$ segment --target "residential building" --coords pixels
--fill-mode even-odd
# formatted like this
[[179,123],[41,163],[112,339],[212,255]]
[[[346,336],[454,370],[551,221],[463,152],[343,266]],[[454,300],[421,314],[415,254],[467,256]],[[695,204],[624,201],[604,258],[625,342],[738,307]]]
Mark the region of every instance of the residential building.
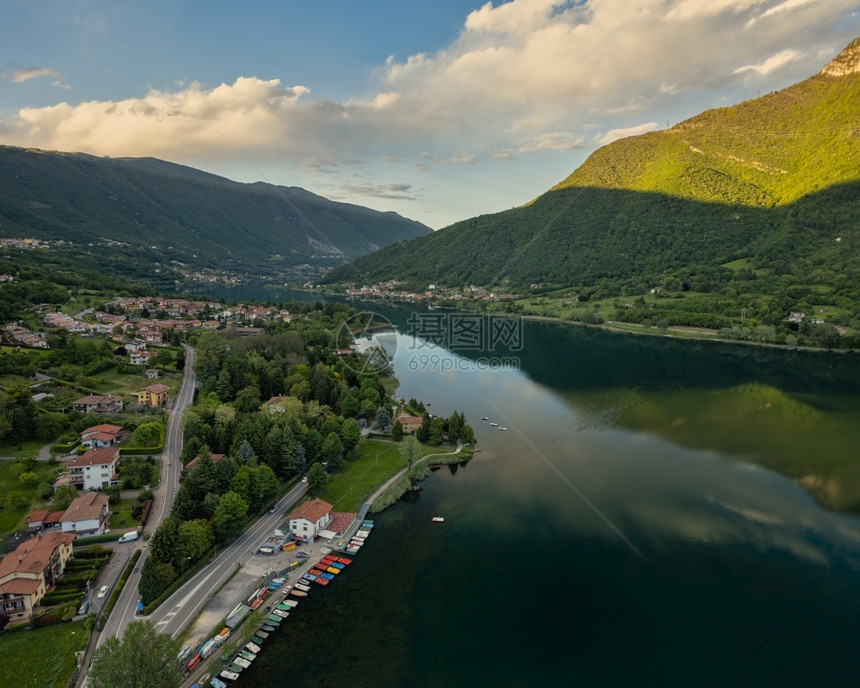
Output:
[[135,350],[130,352],[130,364],[137,366],[144,366],[148,365],[149,358],[153,355],[153,352],[146,350]]
[[27,530],[34,531],[48,530],[61,527],[61,521],[64,511],[52,511],[44,509],[33,512],[27,516]]
[[332,505],[320,499],[316,498],[302,504],[288,516],[290,531],[296,539],[311,542],[328,526],[332,518],[331,513]]
[[84,490],[97,490],[108,486],[118,481],[118,466],[120,454],[119,448],[115,447],[91,449],[77,458],[69,464],[70,483],[75,485],[82,486]]
[[91,535],[99,535],[103,533],[108,524],[109,511],[108,506],[109,499],[107,495],[97,492],[88,492],[75,499],[66,510],[61,520],[62,529],[63,533],[74,533],[76,537]]
[[22,543],[0,561],[0,613],[4,613],[14,620],[29,618],[41,599],[63,573],[66,562],[72,554],[72,543],[76,537],[72,534],[55,531],[34,536]]
[[139,403],[150,406],[165,406],[168,400],[169,387],[163,384],[157,383],[144,388],[140,390],[136,393]]
[[92,395],[77,400],[73,402],[73,409],[82,413],[92,413],[109,414],[121,412],[123,409],[123,402],[121,397],[109,395]]
[[160,375],[160,370],[152,368],[144,370],[144,376],[148,379],[159,379]]
[[81,433],[81,444],[88,449],[92,449],[115,446],[119,442],[118,436],[122,428],[112,424],[102,424],[85,429]]
[[412,433],[423,426],[423,418],[418,416],[402,415],[395,418],[394,421],[400,421],[404,433]]

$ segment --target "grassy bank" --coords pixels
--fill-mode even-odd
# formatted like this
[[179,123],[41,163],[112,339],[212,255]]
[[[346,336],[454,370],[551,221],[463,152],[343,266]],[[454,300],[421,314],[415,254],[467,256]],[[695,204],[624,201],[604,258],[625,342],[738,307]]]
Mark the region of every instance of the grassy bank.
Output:
[[0,652],[6,659],[0,666],[0,686],[38,686],[42,688],[64,688],[75,668],[75,652],[84,650],[90,635],[90,619],[76,622],[62,623],[35,630],[24,630],[7,633],[0,638]]

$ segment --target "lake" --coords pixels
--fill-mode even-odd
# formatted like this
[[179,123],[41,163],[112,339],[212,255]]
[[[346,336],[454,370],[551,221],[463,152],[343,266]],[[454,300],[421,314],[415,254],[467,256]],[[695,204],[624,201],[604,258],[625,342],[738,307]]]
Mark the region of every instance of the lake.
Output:
[[[454,341],[454,312],[433,312],[436,323],[407,309],[374,307],[398,326],[399,334],[380,335],[393,355],[400,396],[430,401],[433,414],[462,410],[477,433],[479,451],[469,463],[437,470],[415,491],[378,517],[371,538],[344,574],[300,605],[241,681],[254,686],[532,686],[553,683],[590,686],[854,686],[860,682],[860,655],[855,648],[860,616],[860,368],[856,357],[639,337],[550,323],[513,321],[518,329],[488,343],[493,324],[487,318],[467,326],[465,337]],[[446,346],[429,348],[434,331]]]

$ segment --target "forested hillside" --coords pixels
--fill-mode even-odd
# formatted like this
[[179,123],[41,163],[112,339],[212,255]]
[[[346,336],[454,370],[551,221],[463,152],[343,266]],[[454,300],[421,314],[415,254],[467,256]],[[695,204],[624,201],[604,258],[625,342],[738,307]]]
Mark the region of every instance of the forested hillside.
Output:
[[147,250],[151,260],[167,263],[173,260],[189,265],[276,272],[281,269],[305,263],[329,267],[402,239],[423,235],[431,230],[425,226],[391,212],[380,212],[356,205],[334,202],[297,187],[274,186],[266,183],[242,184],[194,169],[154,159],[110,158],[0,146],[0,237],[42,239],[87,244],[109,242],[112,255]]
[[721,289],[733,280],[758,281],[755,292],[772,292],[794,286],[856,301],[860,298],[860,78],[855,68],[860,46],[857,40],[842,53],[855,72],[829,70],[779,92],[731,107],[705,112],[670,129],[621,140],[599,149],[572,175],[525,207],[465,220],[426,237],[392,245],[330,273],[330,281],[402,279],[418,290],[431,283],[453,286],[472,284],[523,292],[571,287],[580,292],[608,296],[644,293],[654,286]]

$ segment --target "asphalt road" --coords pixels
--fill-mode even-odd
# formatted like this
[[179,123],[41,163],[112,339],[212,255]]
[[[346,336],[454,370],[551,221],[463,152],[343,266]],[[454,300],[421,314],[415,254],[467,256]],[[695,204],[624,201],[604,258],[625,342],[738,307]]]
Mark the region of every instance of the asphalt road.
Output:
[[247,561],[265,540],[284,520],[285,514],[307,491],[307,483],[299,483],[278,502],[273,512],[265,514],[224,550],[209,564],[203,568],[162,604],[148,617],[160,632],[176,637],[192,622],[208,602],[229,578],[239,564]]
[[[182,467],[179,457],[183,446],[182,429],[182,415],[193,399],[195,382],[194,367],[196,354],[192,348],[183,344],[186,354],[186,361],[181,385],[168,418],[163,451],[161,457],[161,472],[159,485],[154,491],[154,504],[144,532],[151,533],[170,512],[170,508],[178,489]],[[138,600],[138,585],[140,578],[140,572],[148,554],[144,540],[142,538],[137,541],[136,549],[142,549],[143,553],[125,585],[111,614],[98,637],[95,647],[100,647],[107,638],[122,635],[126,627],[135,617]]]

